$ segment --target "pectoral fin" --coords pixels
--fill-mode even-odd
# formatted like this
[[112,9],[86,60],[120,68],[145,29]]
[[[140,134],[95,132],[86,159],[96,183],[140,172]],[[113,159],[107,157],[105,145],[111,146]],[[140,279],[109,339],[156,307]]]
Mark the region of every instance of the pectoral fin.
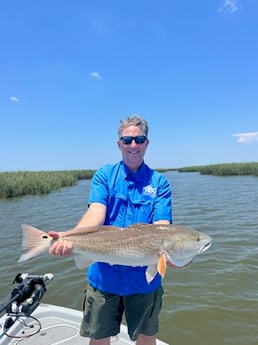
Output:
[[146,278],[146,281],[150,284],[151,282],[154,278],[157,273],[159,273],[163,279],[165,277],[167,257],[165,253],[162,253],[160,256],[157,266],[148,266],[145,274]]
[[167,258],[165,254],[166,253],[162,253],[160,256],[159,262],[158,263],[157,270],[162,277],[163,278],[165,277],[166,269],[166,264]]
[[154,278],[157,273],[157,267],[155,266],[148,266],[145,274],[146,278],[146,281],[150,284],[151,282]]

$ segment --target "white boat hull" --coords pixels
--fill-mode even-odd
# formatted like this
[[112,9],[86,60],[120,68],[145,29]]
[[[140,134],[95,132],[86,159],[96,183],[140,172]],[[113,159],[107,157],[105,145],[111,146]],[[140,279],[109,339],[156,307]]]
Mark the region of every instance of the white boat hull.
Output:
[[[19,318],[8,330],[5,335],[4,331],[4,324],[9,316],[3,315],[0,319],[0,345],[18,344],[25,345],[29,344],[38,345],[85,345],[89,344],[89,338],[84,338],[79,335],[80,324],[82,319],[82,312],[77,310],[72,309],[48,304],[40,304],[32,314],[32,317],[25,317]],[[117,345],[136,344],[130,340],[127,333],[127,328],[125,325],[121,325],[121,330],[118,336],[112,338],[111,343]],[[157,345],[169,345],[167,344],[157,339]]]

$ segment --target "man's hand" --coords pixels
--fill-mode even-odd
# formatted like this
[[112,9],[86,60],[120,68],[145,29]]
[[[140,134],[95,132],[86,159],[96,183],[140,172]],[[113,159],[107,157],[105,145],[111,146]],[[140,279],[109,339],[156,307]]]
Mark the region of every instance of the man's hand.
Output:
[[[72,255],[73,249],[73,243],[70,241],[57,241],[53,243],[49,250],[49,254],[57,256],[62,256],[67,257]],[[60,238],[65,235],[65,232],[59,232],[51,231],[48,233],[53,239],[57,239]]]

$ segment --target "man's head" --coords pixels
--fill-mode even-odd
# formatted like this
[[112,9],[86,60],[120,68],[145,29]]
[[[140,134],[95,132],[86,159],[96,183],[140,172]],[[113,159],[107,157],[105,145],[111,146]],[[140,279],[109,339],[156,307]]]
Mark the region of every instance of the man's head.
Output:
[[148,137],[148,124],[146,120],[136,114],[134,114],[132,115],[127,117],[123,120],[120,121],[120,124],[118,130],[118,137],[120,138],[122,135],[123,130],[128,127],[133,126],[139,127],[144,135],[147,137]]
[[119,137],[117,143],[122,153],[122,157],[124,162],[131,171],[134,172],[139,168],[143,161],[144,155],[146,150],[149,143],[148,136],[148,124],[146,120],[135,114],[129,116],[120,122],[120,125],[118,129],[118,135]]

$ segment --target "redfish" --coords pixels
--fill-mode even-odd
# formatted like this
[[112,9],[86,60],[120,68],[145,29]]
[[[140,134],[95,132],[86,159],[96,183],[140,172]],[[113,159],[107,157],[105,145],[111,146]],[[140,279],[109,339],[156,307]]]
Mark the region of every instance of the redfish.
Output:
[[191,263],[195,256],[204,252],[211,246],[212,242],[211,237],[206,234],[179,225],[171,224],[167,225],[161,224],[138,224],[138,223],[126,228],[122,228],[111,226],[98,226],[78,229],[76,233],[72,234],[63,233],[58,239],[53,239],[48,233],[35,228],[29,225],[22,225],[23,233],[23,237],[22,248],[27,251],[20,257],[19,262],[23,262],[48,252],[51,245],[56,241],[71,241],[73,244],[73,252],[76,265],[79,269],[83,269],[95,262],[105,262],[112,265],[117,264],[131,266],[147,266],[146,273],[146,280],[150,283],[158,272],[164,278],[166,270],[166,264],[168,261],[178,267],[181,267]]

